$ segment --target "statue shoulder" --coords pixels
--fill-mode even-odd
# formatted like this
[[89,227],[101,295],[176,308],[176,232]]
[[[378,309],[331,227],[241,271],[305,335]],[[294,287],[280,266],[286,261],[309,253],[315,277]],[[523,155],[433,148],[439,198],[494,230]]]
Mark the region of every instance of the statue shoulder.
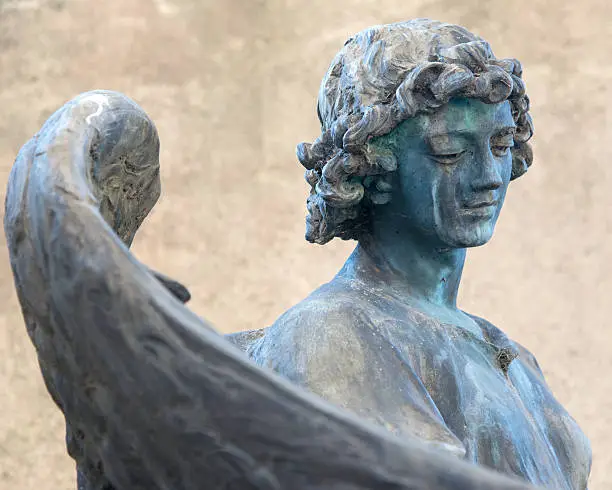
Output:
[[493,343],[501,347],[506,347],[510,346],[515,350],[518,357],[523,364],[539,377],[543,379],[544,376],[539,364],[534,354],[521,344],[508,338],[504,332],[487,320],[483,318],[474,315],[470,315],[473,319],[477,321],[486,333]]
[[343,331],[356,326],[356,317],[363,316],[361,305],[357,292],[352,289],[341,281],[334,280],[317,289],[307,297],[287,310],[269,327],[232,333],[225,336],[227,340],[246,352],[252,352],[254,347],[262,342],[285,343],[292,344],[305,338],[334,335],[341,336]]
[[[377,341],[372,335],[371,321],[368,314],[367,307],[360,299],[357,293],[342,285],[330,283],[318,289],[308,297],[285,312],[269,327],[263,330],[257,340],[246,349],[248,354],[257,364],[273,369],[293,381],[302,384],[310,384],[305,378],[311,378],[317,372],[326,372],[333,366],[344,364],[343,359],[353,359],[371,349]],[[345,370],[358,369],[358,366],[346,365]]]
[[318,289],[309,296],[288,310],[279,317],[270,328],[292,332],[300,335],[319,334],[330,334],[341,335],[344,329],[354,327],[357,320],[366,321],[366,306],[360,297],[358,292],[342,284],[330,283]]
[[522,345],[517,342],[513,342],[517,349],[519,354],[519,358],[538,376],[544,380],[544,375],[542,370],[535,356],[532,352]]

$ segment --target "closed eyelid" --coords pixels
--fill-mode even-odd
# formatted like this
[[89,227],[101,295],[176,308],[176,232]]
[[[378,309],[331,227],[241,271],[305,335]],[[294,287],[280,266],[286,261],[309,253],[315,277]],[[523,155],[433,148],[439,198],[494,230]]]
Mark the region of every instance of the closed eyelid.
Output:
[[493,138],[497,138],[512,137],[516,134],[517,128],[515,126],[511,127],[505,128],[495,133],[492,137]]
[[490,144],[492,146],[494,146],[513,147],[515,143],[513,135],[505,135],[505,136],[494,138],[491,139]]
[[[449,132],[432,134],[425,136],[425,141],[428,153],[442,157],[462,154],[466,152],[471,144],[470,137],[474,136],[472,132],[468,131],[457,130]],[[514,146],[514,136],[516,132],[516,126],[506,126],[495,131],[490,138],[491,144],[499,143],[504,146]]]
[[432,153],[459,153],[465,149],[465,143],[464,138],[451,137],[449,134],[441,134],[428,137],[425,139],[428,150]]

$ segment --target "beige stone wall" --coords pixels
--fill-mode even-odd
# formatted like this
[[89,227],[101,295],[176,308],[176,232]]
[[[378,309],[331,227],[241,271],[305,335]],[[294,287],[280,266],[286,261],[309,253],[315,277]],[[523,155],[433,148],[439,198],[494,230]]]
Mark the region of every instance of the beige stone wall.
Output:
[[[609,142],[612,67],[610,63],[612,3],[607,0],[487,0],[0,0],[0,194],[17,150],[63,102],[82,91],[97,88],[120,90],[137,100],[157,123],[162,143],[163,198],[139,234],[133,251],[147,264],[186,283],[194,294],[191,308],[226,332],[265,325],[336,271],[349,251],[351,244],[339,242],[316,248],[303,240],[306,186],[294,154],[295,143],[317,137],[315,99],[319,81],[332,57],[349,35],[369,25],[425,16],[460,23],[489,39],[498,55],[522,59],[536,126],[535,163],[528,175],[513,184],[493,243],[470,254],[462,292],[462,306],[491,320],[536,354],[555,393],[582,425],[592,440],[595,455],[591,490],[612,489],[612,397],[611,317],[612,147]],[[0,265],[0,490],[74,489],[73,464],[64,451],[62,418],[45,391],[16,300],[3,241]]]

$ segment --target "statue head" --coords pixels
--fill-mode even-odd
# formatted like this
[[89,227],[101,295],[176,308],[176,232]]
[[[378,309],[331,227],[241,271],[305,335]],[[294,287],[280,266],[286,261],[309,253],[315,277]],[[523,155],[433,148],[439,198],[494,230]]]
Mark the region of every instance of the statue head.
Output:
[[487,42],[459,26],[423,19],[370,28],[349,39],[333,61],[321,85],[318,102],[318,111],[322,133],[312,144],[298,145],[298,158],[306,169],[306,180],[312,186],[308,200],[307,241],[323,244],[334,238],[359,239],[381,220],[412,229],[438,245],[458,248],[481,245],[490,239],[510,181],[524,174],[533,161],[529,143],[533,130],[520,62],[513,59],[496,59]]

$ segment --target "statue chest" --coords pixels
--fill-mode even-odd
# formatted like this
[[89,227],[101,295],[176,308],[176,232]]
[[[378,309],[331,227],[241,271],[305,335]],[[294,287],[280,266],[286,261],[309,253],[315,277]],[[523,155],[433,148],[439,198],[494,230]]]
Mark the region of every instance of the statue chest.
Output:
[[553,396],[537,366],[526,351],[516,350],[517,357],[504,364],[503,351],[500,347],[461,330],[443,325],[436,325],[418,329],[410,328],[392,322],[381,329],[395,350],[415,371],[449,429],[456,435],[466,449],[466,457],[474,462],[495,468],[505,473],[518,475],[537,485],[562,490],[585,490],[590,469],[591,454],[589,442],[577,424]]

